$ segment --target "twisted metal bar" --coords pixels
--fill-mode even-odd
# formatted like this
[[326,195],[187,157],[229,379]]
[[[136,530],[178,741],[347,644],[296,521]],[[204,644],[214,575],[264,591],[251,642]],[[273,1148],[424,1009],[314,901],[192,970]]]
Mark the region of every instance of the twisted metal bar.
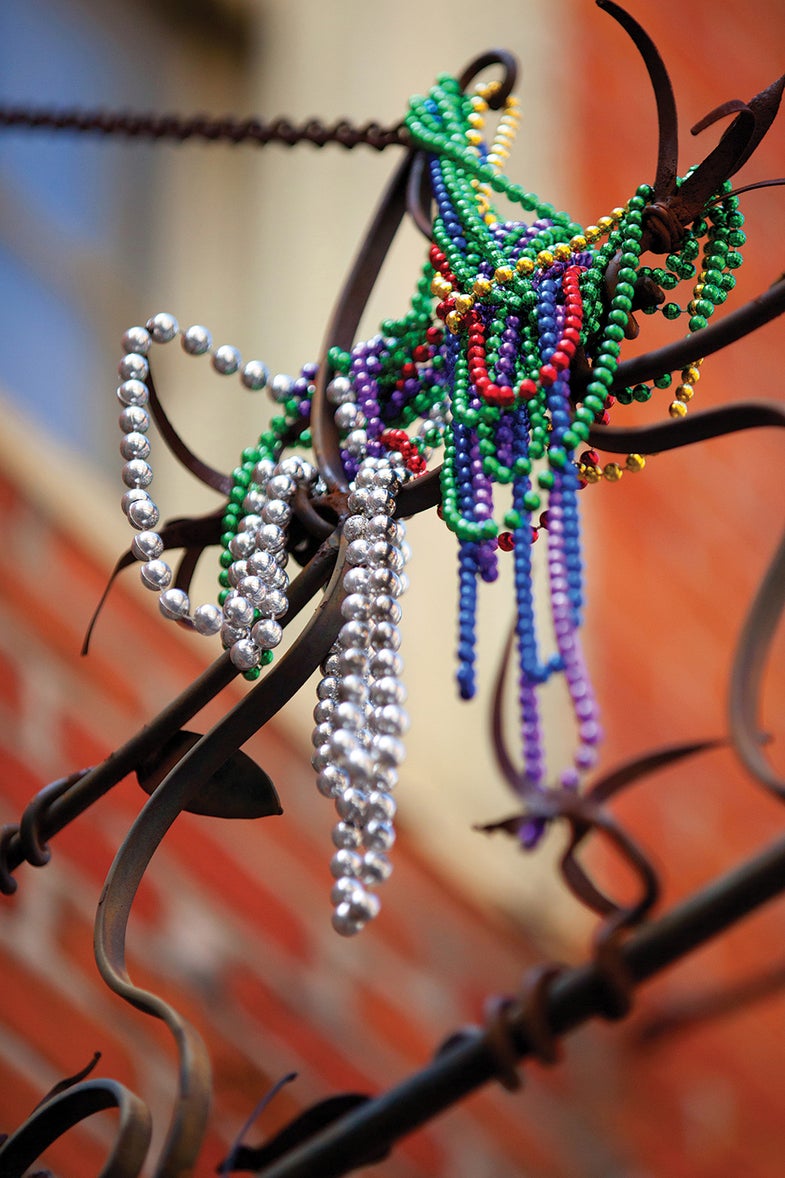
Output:
[[350,149],[363,145],[380,152],[391,146],[409,147],[409,133],[401,123],[387,128],[372,120],[358,126],[344,119],[328,124],[315,117],[297,125],[283,116],[268,122],[255,117],[240,119],[230,116],[212,117],[202,113],[186,116],[174,114],[162,115],[151,113],[70,109],[5,105],[0,107],[0,127],[96,134],[144,140],[183,142],[194,139],[209,143],[252,144],[263,146],[275,142],[289,147],[307,142],[316,147],[334,144]]

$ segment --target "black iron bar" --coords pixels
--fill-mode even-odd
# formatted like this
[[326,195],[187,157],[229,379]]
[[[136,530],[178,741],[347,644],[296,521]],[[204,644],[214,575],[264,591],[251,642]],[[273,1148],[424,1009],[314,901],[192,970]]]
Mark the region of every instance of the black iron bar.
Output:
[[[257,1178],[341,1178],[495,1077],[499,1064],[485,1034],[479,1027],[407,1080],[350,1113],[286,1156],[257,1173]],[[634,984],[642,983],[702,945],[785,890],[785,838],[706,886],[657,920],[647,923],[618,948]],[[607,981],[598,961],[565,972],[554,980],[547,994],[547,1018],[553,1033],[563,1035],[593,1017],[601,1016],[607,999]],[[532,1053],[522,1019],[513,1015],[510,1021],[511,1040],[520,1059]]]

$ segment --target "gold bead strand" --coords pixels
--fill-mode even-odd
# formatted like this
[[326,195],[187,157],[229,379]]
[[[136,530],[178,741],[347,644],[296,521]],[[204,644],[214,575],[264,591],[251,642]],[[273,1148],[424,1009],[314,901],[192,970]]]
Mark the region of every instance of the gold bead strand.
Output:
[[676,390],[674,398],[669,407],[669,415],[675,419],[680,419],[685,417],[688,411],[688,406],[694,396],[695,386],[700,378],[703,359],[699,360],[681,370],[681,381]]

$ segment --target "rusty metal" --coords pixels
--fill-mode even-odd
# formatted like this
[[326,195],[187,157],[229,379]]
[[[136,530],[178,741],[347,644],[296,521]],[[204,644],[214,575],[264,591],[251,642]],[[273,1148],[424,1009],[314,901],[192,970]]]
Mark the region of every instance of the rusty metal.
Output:
[[371,120],[358,127],[344,119],[328,125],[315,117],[297,125],[282,117],[266,122],[255,117],[240,119],[229,116],[214,118],[201,113],[189,116],[117,111],[90,111],[23,106],[3,105],[0,109],[0,127],[34,130],[96,134],[142,140],[182,142],[194,139],[207,143],[252,144],[264,146],[274,142],[289,147],[306,142],[316,147],[334,144],[350,149],[363,145],[379,152],[391,146],[409,147],[409,135],[401,124],[386,128]]
[[[238,674],[225,653],[173,702],[100,765],[70,774],[40,791],[15,825],[0,834],[0,891],[10,895],[18,885],[13,873],[24,862],[42,868],[50,858],[49,841],[131,771],[151,793],[129,831],[106,878],[95,924],[95,956],[106,985],[139,1010],[163,1021],[173,1036],[180,1064],[168,1134],[152,1171],[159,1178],[193,1171],[209,1117],[210,1065],[201,1037],[170,1004],[134,984],[125,963],[125,935],[136,892],[158,845],[183,809],[227,817],[278,813],[277,797],[269,781],[249,768],[244,795],[221,804],[211,786],[248,738],[270,721],[323,660],[340,627],[344,542],[341,536],[347,489],[335,424],[326,401],[330,347],[349,347],[387,251],[406,214],[427,234],[431,223],[426,161],[400,126],[274,122],[0,109],[0,125],[63,129],[159,139],[359,145],[408,149],[378,208],[328,324],[310,422],[315,458],[328,493],[313,501],[298,492],[289,547],[304,569],[290,585],[288,626],[321,591],[319,603],[286,655],[202,737],[184,726]],[[701,754],[724,740],[700,740],[655,750],[606,774],[581,798],[567,791],[535,792],[525,788],[501,737],[502,668],[496,694],[493,737],[500,769],[522,798],[522,812],[483,828],[517,835],[523,822],[556,818],[569,824],[570,836],[560,869],[572,893],[600,918],[591,961],[574,970],[545,963],[527,974],[518,995],[489,1000],[485,1025],[452,1035],[429,1065],[396,1088],[375,1098],[349,1093],[309,1109],[258,1152],[236,1145],[220,1172],[236,1172],[243,1157],[264,1178],[329,1178],[381,1159],[398,1139],[493,1078],[512,1089],[519,1085],[518,1063],[530,1054],[551,1065],[558,1060],[560,1038],[592,1017],[624,1018],[637,986],[785,890],[785,841],[780,841],[653,921],[648,917],[659,890],[659,875],[608,806],[621,790],[644,784],[657,769]],[[625,28],[641,52],[655,91],[660,129],[655,195],[644,223],[648,247],[666,253],[725,180],[737,171],[769,128],[782,95],[782,79],[747,103],[732,100],[705,117],[699,128],[727,115],[736,116],[718,145],[680,187],[676,187],[676,107],[666,69],[645,31],[611,0],[599,4]],[[48,1095],[21,1128],[0,1143],[0,1172],[19,1178],[47,1144],[78,1122],[107,1107],[120,1109],[116,1138],[101,1178],[136,1178],[149,1160],[150,1117],[142,1101],[111,1080],[86,1080],[87,1069]],[[785,786],[772,767],[757,729],[758,699],[766,657],[785,602],[785,539],[756,593],[737,646],[731,679],[728,741],[752,777],[782,798]],[[785,409],[771,402],[744,402],[638,430],[595,426],[589,443],[604,451],[649,453],[699,443],[740,430],[785,426]],[[694,337],[621,363],[615,382],[627,386],[727,346],[785,311],[785,278],[768,292]],[[633,870],[640,888],[633,902],[621,905],[604,892],[579,863],[576,850],[594,833],[606,838]],[[202,550],[218,541],[218,512],[201,518],[172,520],[161,530],[166,546],[185,548],[176,583],[187,587]],[[230,480],[195,456],[169,422],[153,385],[150,402],[163,435],[177,458],[209,485],[225,494]],[[465,86],[486,68],[502,66],[502,79],[490,93],[489,104],[499,108],[515,83],[515,60],[504,51],[492,51],[470,62],[460,79]],[[408,517],[439,503],[438,471],[432,471],[402,489],[397,514]],[[657,299],[657,291],[640,290],[638,305]],[[117,564],[112,578],[132,561],[127,553]]]

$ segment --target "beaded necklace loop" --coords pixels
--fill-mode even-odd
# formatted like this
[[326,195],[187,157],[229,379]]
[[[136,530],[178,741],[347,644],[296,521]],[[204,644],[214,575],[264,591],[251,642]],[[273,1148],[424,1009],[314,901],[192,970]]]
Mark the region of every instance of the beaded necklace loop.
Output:
[[[333,832],[333,925],[343,936],[357,933],[380,909],[374,889],[389,876],[396,786],[406,728],[399,628],[407,553],[402,523],[394,518],[400,487],[424,473],[435,451],[442,450],[440,516],[456,537],[458,553],[457,685],[464,700],[476,695],[477,587],[497,579],[500,551],[513,561],[522,793],[547,787],[555,776],[545,757],[539,689],[556,674],[565,680],[577,731],[572,755],[556,771],[561,788],[577,789],[596,763],[601,735],[599,714],[582,653],[583,578],[578,497],[583,486],[645,468],[640,454],[602,466],[597,451],[585,448],[593,425],[608,422],[616,405],[644,402],[673,382],[664,372],[652,384],[610,392],[634,309],[674,320],[687,316],[688,332],[699,333],[733,288],[744,239],[738,201],[725,183],[658,268],[641,264],[644,212],[651,209],[653,189],[642,184],[624,205],[585,228],[508,179],[503,170],[520,116],[515,96],[505,98],[490,144],[485,133],[492,86],[467,94],[453,77],[441,76],[427,96],[412,98],[405,124],[412,143],[425,153],[435,208],[432,242],[407,312],[385,322],[371,339],[328,351],[322,379],[338,435],[348,512],[340,523],[346,548],[341,630],[322,667],[313,737],[317,789],[335,802],[339,820]],[[327,490],[315,466],[287,450],[308,448],[317,365],[306,364],[297,378],[270,374],[259,360],[243,365],[236,348],[213,346],[209,331],[196,325],[181,333],[172,315],[160,314],[124,335],[119,388],[124,511],[136,533],[132,546],[144,585],[158,593],[161,613],[206,635],[218,633],[235,666],[250,680],[272,659],[287,609],[287,528],[297,488],[316,498]],[[222,520],[218,602],[192,607],[162,557],[158,509],[147,490],[152,480],[147,408],[150,347],[179,337],[188,355],[208,355],[219,375],[238,374],[248,390],[267,390],[278,411],[235,469]],[[550,625],[545,637],[533,594],[532,545],[545,532]],[[685,416],[701,371],[698,360],[683,371],[667,411],[673,418]],[[498,193],[533,217],[529,223],[502,218],[492,204]],[[522,844],[535,846],[545,826],[540,819],[522,827]],[[694,283],[685,307],[666,297],[683,282]]]

